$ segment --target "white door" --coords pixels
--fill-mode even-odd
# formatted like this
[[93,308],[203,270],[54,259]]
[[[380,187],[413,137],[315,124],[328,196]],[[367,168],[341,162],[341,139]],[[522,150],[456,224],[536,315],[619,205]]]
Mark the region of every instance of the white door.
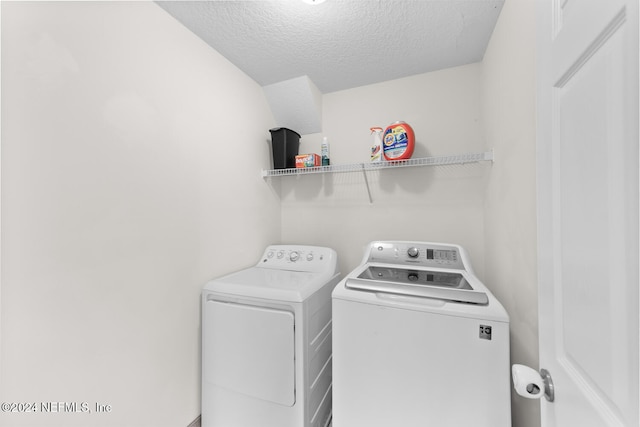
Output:
[[538,180],[540,367],[549,370],[555,386],[555,402],[541,401],[542,427],[639,426],[639,269],[638,78],[638,0],[539,0],[538,5],[538,149],[537,166]]

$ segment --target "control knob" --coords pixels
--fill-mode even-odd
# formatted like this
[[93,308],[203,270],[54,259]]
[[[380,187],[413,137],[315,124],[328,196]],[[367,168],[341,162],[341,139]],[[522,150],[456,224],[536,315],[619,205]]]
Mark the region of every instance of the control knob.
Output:
[[299,254],[297,251],[292,251],[289,256],[290,261],[292,262],[296,262],[299,258],[300,255]]
[[407,255],[411,258],[417,258],[419,255],[419,249],[415,247],[410,247],[407,251]]

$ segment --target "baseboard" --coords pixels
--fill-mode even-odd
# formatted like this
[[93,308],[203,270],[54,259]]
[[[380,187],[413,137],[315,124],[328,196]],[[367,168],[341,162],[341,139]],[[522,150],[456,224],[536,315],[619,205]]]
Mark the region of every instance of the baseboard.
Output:
[[198,416],[197,418],[190,423],[187,427],[201,427],[201,416]]
[[[190,423],[187,427],[201,427],[201,416],[198,416],[195,420]],[[331,417],[329,417],[328,422],[328,427],[331,427],[332,425],[331,421],[332,421]]]

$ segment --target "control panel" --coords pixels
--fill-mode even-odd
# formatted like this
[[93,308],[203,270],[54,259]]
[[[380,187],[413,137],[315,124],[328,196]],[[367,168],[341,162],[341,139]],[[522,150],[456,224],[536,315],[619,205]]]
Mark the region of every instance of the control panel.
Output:
[[465,270],[464,269],[470,270],[470,268],[465,268],[465,262],[462,248],[456,245],[450,245],[422,242],[397,242],[386,241],[382,242],[372,242],[368,257],[367,262],[372,262],[396,264],[409,264],[418,265],[426,267],[435,267]]
[[328,248],[312,246],[298,245],[272,245],[267,247],[257,267],[301,271],[316,272],[323,271],[327,265],[336,264],[335,252]]

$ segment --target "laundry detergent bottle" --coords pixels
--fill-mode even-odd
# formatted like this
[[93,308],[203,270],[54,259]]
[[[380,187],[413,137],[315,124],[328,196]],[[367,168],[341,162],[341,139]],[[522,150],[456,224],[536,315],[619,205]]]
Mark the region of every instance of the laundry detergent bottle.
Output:
[[414,150],[415,142],[414,132],[410,125],[402,121],[398,121],[387,127],[383,135],[383,151],[384,159],[391,161],[394,160],[403,160],[411,158]]

